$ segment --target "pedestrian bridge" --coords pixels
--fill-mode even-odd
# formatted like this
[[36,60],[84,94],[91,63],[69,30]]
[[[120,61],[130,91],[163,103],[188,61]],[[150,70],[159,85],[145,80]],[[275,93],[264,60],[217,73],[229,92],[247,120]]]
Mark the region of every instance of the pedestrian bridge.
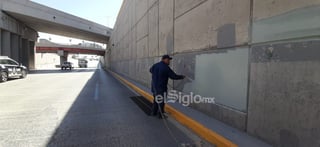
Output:
[[[66,13],[28,0],[0,0],[0,5],[2,2],[1,8],[3,12],[22,22],[26,25],[37,31],[60,35],[65,36],[87,40],[97,42],[103,43],[107,43],[112,32],[112,29],[102,25],[86,20],[76,16],[72,15]],[[24,28],[27,29],[27,27]]]

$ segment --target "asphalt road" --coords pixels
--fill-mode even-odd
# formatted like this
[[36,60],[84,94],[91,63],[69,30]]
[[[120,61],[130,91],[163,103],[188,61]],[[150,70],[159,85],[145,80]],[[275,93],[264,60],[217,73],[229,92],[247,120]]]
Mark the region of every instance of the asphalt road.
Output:
[[178,142],[170,135],[162,120],[146,115],[129,97],[136,95],[116,80],[108,73],[101,69],[76,69],[72,71],[48,70],[37,71],[30,74],[26,79],[16,80],[12,80],[5,83],[0,83],[0,147],[21,147],[55,146],[59,147],[68,146],[110,146],[129,147],[160,146],[179,146],[183,144],[193,143],[191,139],[169,122],[169,127]]

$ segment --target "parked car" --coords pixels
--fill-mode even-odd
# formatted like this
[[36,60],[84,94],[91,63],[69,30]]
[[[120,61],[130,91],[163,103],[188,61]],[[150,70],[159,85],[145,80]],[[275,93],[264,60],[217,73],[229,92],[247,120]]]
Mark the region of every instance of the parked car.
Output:
[[87,63],[88,65],[88,61],[84,59],[78,59],[78,66],[81,68],[87,68],[88,67]]
[[21,64],[20,64],[12,59],[6,56],[0,56],[0,82],[5,82],[9,79],[20,78],[25,78],[27,77],[28,69],[24,66]]
[[61,65],[61,70],[68,70],[66,69],[72,70],[73,66],[73,63],[66,61]]

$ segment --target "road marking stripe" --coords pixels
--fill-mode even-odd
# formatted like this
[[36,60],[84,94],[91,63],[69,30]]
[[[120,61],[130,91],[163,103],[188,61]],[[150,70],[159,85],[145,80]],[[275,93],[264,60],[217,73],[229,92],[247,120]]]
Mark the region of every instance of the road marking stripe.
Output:
[[[166,111],[174,118],[183,125],[187,127],[200,136],[209,142],[217,146],[218,147],[237,147],[237,145],[215,132],[207,128],[200,123],[180,112],[174,108],[168,105],[166,105]],[[108,71],[119,80],[126,84],[131,88],[149,100],[149,101],[153,102],[153,96],[145,91],[141,89],[136,86],[119,75],[109,70]]]
[[94,100],[98,100],[99,96],[99,83],[96,83],[95,89]]

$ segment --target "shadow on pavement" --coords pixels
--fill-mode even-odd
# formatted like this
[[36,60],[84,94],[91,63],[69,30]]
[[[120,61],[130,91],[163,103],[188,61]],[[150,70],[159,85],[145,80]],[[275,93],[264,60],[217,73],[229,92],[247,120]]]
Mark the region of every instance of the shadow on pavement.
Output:
[[75,100],[60,124],[56,129],[54,133],[48,141],[47,146],[50,147],[79,146],[87,147],[92,146],[125,147],[129,146],[136,147],[154,146],[158,147],[167,146],[180,146],[184,142],[192,142],[189,138],[172,124],[168,124],[175,137],[181,142],[177,142],[169,134],[166,127],[160,119],[148,116],[129,98],[136,95],[108,73],[101,69],[97,69],[91,78],[86,84]]

